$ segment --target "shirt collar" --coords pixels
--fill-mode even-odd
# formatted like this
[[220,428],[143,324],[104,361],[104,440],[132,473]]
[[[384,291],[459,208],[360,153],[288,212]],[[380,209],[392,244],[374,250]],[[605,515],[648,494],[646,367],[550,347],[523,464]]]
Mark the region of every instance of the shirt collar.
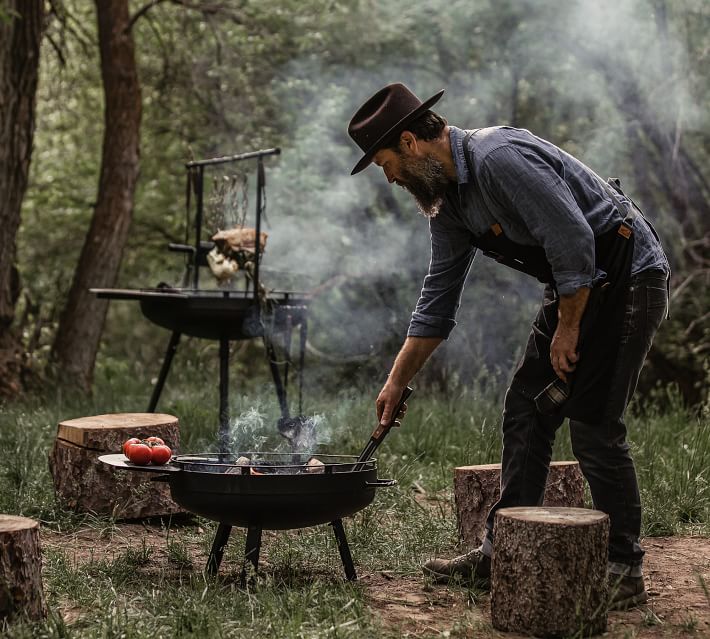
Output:
[[464,155],[463,144],[465,135],[465,131],[449,124],[449,135],[451,150],[454,162],[458,185],[465,184],[471,181],[470,173]]

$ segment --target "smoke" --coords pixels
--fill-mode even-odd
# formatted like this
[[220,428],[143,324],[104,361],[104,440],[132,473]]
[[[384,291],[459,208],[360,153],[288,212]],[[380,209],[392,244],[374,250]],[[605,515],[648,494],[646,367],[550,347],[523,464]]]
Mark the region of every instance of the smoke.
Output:
[[252,407],[243,412],[237,417],[231,419],[228,434],[227,441],[231,450],[236,451],[260,451],[270,436],[265,430],[266,415],[258,407]]
[[[287,77],[316,77],[318,89],[295,117],[293,133],[277,164],[268,170],[270,235],[263,272],[270,285],[283,281],[308,290],[333,281],[339,284],[316,297],[312,306],[311,341],[334,359],[376,354],[383,363],[378,383],[385,380],[388,365],[402,342],[429,262],[429,223],[419,215],[414,199],[407,193],[388,184],[380,168],[373,165],[355,177],[349,174],[360,153],[345,132],[348,120],[361,102],[388,82],[404,81],[424,99],[446,84],[440,80],[426,87],[409,69],[392,67],[375,71],[351,70],[346,74],[322,68],[311,60],[293,62],[286,72]],[[470,368],[471,360],[504,366],[512,362],[514,343],[522,343],[527,328],[524,319],[532,317],[530,299],[537,296],[538,285],[512,273],[488,275],[491,269],[485,265],[475,270],[486,279],[469,284],[461,314],[465,330],[456,330],[442,351],[448,351],[447,367],[452,370]],[[524,310],[517,325],[490,317],[503,308],[505,317],[521,316],[518,304],[522,298]],[[455,99],[444,96],[440,112],[445,113]],[[457,125],[475,126],[476,120],[457,120]],[[474,340],[471,329],[482,334]],[[478,257],[477,268],[486,260]],[[492,340],[489,333],[501,331]],[[502,290],[491,290],[502,283]]]
[[[332,428],[326,416],[318,413],[306,416],[301,416],[288,420],[290,428],[284,428],[282,425],[285,420],[274,421],[269,418],[273,408],[268,401],[260,400],[258,404],[245,410],[230,420],[227,442],[230,451],[242,453],[252,451],[294,452],[307,455],[317,453],[319,448],[330,443],[332,436]],[[274,435],[277,431],[276,425],[284,438],[274,442]]]

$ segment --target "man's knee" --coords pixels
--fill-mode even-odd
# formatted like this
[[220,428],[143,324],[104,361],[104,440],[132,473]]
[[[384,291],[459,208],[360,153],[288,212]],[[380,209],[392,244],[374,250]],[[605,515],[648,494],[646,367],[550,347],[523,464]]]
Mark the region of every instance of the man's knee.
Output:
[[523,436],[527,437],[542,438],[550,442],[554,441],[556,432],[565,419],[561,417],[541,415],[537,410],[534,400],[525,396],[522,392],[511,386],[506,393],[504,404],[502,426],[504,442]]
[[570,419],[570,431],[572,450],[575,457],[581,462],[592,460],[600,461],[618,456],[627,457],[630,447],[626,439],[626,428],[622,419],[591,424]]

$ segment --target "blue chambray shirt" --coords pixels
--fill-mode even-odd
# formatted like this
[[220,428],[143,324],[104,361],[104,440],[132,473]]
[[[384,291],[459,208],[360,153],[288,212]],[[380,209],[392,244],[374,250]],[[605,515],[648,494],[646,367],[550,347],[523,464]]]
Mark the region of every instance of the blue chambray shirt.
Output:
[[[481,129],[469,140],[475,176],[471,176],[464,157],[463,147],[465,131],[450,125],[450,141],[458,183],[448,191],[439,214],[430,220],[431,244],[431,260],[418,303],[411,317],[408,336],[447,338],[456,324],[455,319],[466,279],[476,253],[472,238],[483,234],[495,223],[499,223],[506,237],[519,244],[544,247],[559,295],[569,295],[584,287],[589,287],[606,273],[595,267],[594,237],[603,233],[619,222],[622,217],[599,176],[581,162],[561,149],[526,130],[503,126]],[[653,268],[669,272],[669,266],[662,247],[643,220],[638,216],[634,225],[635,239],[631,275]]]

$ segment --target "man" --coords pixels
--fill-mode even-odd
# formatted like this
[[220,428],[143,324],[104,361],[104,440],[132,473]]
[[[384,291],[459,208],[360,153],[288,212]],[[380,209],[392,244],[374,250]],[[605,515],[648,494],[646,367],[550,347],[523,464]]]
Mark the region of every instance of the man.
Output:
[[422,566],[425,573],[440,583],[456,579],[486,582],[490,575],[494,515],[498,508],[541,504],[556,430],[569,417],[572,447],[590,487],[595,506],[610,515],[609,570],[615,608],[626,608],[646,601],[640,542],[641,505],[634,465],[629,453],[623,416],[653,338],[667,308],[668,262],[654,230],[616,183],[607,183],[574,157],[523,129],[493,127],[472,131],[458,129],[429,109],[443,95],[443,90],[422,103],[404,84],[391,84],[374,95],[354,114],[348,132],[364,153],[351,173],[358,173],[374,161],[389,180],[410,191],[431,226],[431,261],[405,342],[376,401],[378,419],[387,424],[404,388],[453,328],[463,288],[477,249],[546,283],[544,302],[534,323],[524,355],[515,372],[504,402],[501,496],[487,518],[485,540],[480,548],[451,560],[434,559]]

